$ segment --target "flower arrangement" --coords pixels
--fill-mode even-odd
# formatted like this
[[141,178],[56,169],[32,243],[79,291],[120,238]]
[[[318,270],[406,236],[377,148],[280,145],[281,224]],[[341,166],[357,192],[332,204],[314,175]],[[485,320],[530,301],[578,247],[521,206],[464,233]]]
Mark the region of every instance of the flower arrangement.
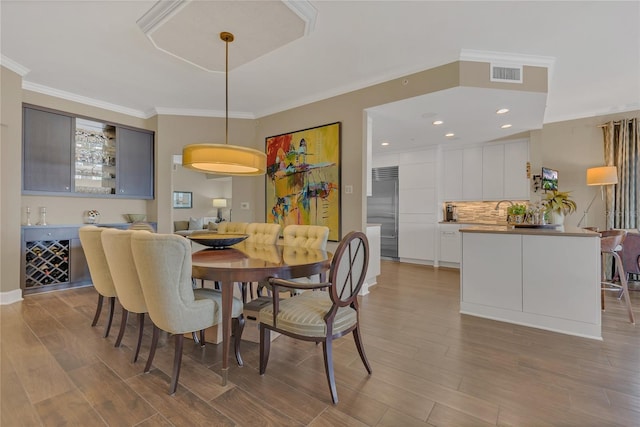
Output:
[[553,190],[553,191],[546,193],[545,198],[542,202],[545,204],[547,212],[552,212],[561,213],[565,215],[570,214],[576,211],[577,207],[575,201],[571,200],[569,196],[569,192],[561,192],[557,190]]

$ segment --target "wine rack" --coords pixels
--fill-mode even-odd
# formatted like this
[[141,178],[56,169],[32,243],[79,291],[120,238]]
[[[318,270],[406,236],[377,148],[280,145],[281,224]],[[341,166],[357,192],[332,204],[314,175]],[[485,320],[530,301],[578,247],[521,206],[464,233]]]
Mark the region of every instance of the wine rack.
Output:
[[68,283],[70,279],[69,269],[70,240],[51,240],[49,241],[27,241],[25,247],[25,285],[26,289],[50,285],[64,283]]

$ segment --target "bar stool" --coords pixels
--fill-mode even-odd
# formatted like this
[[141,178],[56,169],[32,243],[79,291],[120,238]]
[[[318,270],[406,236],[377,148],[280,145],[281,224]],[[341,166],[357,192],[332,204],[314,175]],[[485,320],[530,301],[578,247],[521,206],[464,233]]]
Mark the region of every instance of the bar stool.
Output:
[[[621,248],[627,233],[625,230],[608,230],[600,233],[601,237],[600,241],[602,258],[601,279],[601,306],[604,311],[604,290],[612,290],[621,291],[625,299],[631,324],[635,324],[634,314],[632,310],[628,287],[627,276],[623,266],[622,261],[618,252]],[[606,265],[607,253],[613,257],[615,266],[611,281],[607,281],[606,276]],[[613,282],[616,270],[620,283]]]

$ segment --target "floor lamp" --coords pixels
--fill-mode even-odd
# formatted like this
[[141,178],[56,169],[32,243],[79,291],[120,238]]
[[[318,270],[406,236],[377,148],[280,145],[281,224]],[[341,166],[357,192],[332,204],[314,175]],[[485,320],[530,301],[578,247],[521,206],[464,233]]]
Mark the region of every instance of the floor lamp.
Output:
[[[613,185],[618,183],[617,170],[616,166],[602,166],[604,167],[587,168],[586,181],[588,186],[600,186],[601,192],[601,197],[604,201],[604,185]],[[589,204],[577,226],[580,227],[583,221],[586,220],[588,213],[598,194],[596,193]]]

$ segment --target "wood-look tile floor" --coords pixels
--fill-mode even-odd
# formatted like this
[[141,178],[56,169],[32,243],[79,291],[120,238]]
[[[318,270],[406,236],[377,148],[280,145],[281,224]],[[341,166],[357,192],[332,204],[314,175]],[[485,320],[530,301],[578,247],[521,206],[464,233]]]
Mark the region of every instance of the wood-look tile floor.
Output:
[[[169,426],[173,425],[304,426],[492,426],[640,426],[640,326],[629,325],[623,304],[609,293],[603,318],[603,341],[584,339],[459,314],[459,272],[384,261],[377,285],[361,302],[364,345],[374,373],[368,377],[350,336],[336,341],[334,355],[339,404],[333,406],[324,375],[321,346],[280,337],[273,342],[267,375],[258,375],[258,344],[243,341],[244,367],[231,366],[228,386],[220,386],[220,347],[210,343],[203,349],[187,341],[178,391],[173,397],[167,394],[173,355],[173,340],[163,340],[150,374],[142,374],[152,329],[148,326],[139,362],[130,364],[136,325],[132,316],[122,348],[113,348],[120,312],[117,308],[110,338],[102,338],[105,314],[96,328],[89,327],[98,297],[92,287],[28,296],[24,301],[1,307],[1,377],[0,424],[4,427],[27,425],[76,425]],[[640,319],[640,292],[631,293],[636,315]]]

